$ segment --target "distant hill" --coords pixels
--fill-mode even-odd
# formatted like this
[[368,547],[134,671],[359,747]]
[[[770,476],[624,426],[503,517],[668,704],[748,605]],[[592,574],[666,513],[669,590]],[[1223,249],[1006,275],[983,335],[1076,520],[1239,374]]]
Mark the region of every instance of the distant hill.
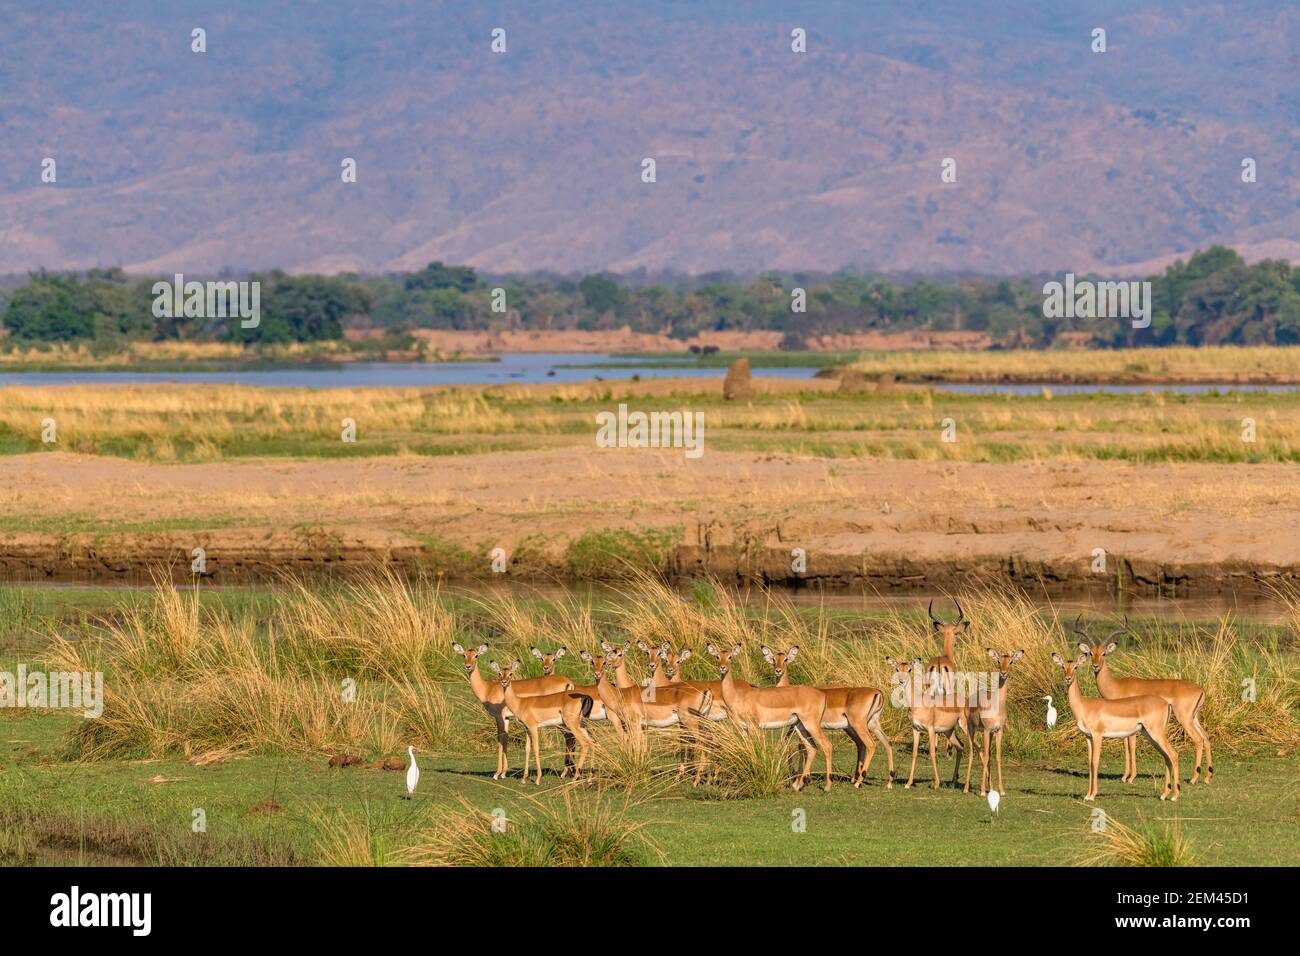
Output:
[[[1287,2],[1038,4],[909,3],[637,2],[606,0],[592,6],[537,0],[488,5],[404,0],[288,4],[251,0],[177,6],[132,0],[97,5],[49,0],[38,5],[0,0],[0,273],[116,265],[141,274],[281,267],[294,272],[415,270],[434,259],[505,271],[856,269],[1003,274],[1064,270],[1142,274],[1218,241],[1247,256],[1300,259],[1300,10]],[[790,29],[807,29],[809,53],[790,53]],[[1258,162],[1258,182],[1242,183],[1239,163],[1247,155]],[[44,156],[57,159],[58,184],[38,181]],[[206,28],[208,53],[190,53],[190,30]],[[490,30],[506,28],[507,54],[490,53]],[[358,160],[358,183],[339,181],[344,156]],[[1088,33],[1106,27],[1108,52],[1091,53]],[[957,160],[957,183],[940,183],[943,158]],[[655,157],[658,182],[641,182],[642,158]]]

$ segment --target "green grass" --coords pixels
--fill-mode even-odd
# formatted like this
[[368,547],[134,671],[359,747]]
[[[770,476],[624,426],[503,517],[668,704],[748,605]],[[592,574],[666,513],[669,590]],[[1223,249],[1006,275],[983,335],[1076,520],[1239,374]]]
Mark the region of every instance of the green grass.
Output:
[[[4,862],[184,862],[233,865],[325,862],[321,844],[329,842],[322,815],[358,823],[391,859],[464,803],[489,814],[499,806],[511,820],[537,809],[532,785],[491,781],[492,755],[416,754],[423,773],[415,801],[402,801],[404,774],[377,770],[328,768],[326,758],[254,757],[199,767],[177,757],[145,762],[68,763],[54,757],[68,718],[49,714],[0,721],[0,857],[6,845],[3,834],[21,830],[32,857]],[[1008,760],[1005,765],[1007,793],[995,819],[982,798],[950,789],[884,789],[879,754],[867,785],[857,791],[839,779],[829,795],[815,788],[754,800],[718,801],[683,786],[628,809],[627,814],[670,865],[1063,865],[1076,863],[1102,839],[1091,829],[1093,805],[1085,803],[1084,745],[1080,742],[1071,760],[1056,768]],[[1295,757],[1217,757],[1215,782],[1185,788],[1178,804],[1160,803],[1155,793],[1156,762],[1148,747],[1140,750],[1142,774],[1133,785],[1120,784],[1121,756],[1118,744],[1103,759],[1100,807],[1122,822],[1155,826],[1175,820],[1202,865],[1295,865],[1300,856]],[[553,773],[560,761],[550,740],[540,798],[558,806],[563,785]],[[205,812],[207,833],[200,837],[190,831],[195,808]],[[841,734],[837,769],[846,773],[851,757]],[[282,809],[268,815],[250,811],[269,800]],[[791,828],[798,809],[807,815],[804,833]],[[579,791],[575,799],[594,800],[594,791]],[[946,759],[939,766],[945,781],[952,768]],[[928,782],[929,772],[918,764],[918,779]],[[512,754],[517,769],[522,748]]]

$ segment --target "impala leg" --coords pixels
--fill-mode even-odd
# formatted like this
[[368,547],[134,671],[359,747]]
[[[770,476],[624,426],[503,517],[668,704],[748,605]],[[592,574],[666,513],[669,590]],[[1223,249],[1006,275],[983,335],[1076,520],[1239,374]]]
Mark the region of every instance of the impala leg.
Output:
[[[810,727],[808,728],[810,735],[822,751],[825,763],[825,775],[824,792],[829,792],[831,788],[832,750],[831,744],[821,727],[819,718],[813,720]],[[812,759],[810,755],[809,762],[809,767],[805,774],[810,770]]]
[[540,786],[542,774],[542,769],[540,759],[540,748],[537,727],[532,727],[530,731],[532,742],[533,755],[536,772],[535,785]]
[[567,727],[562,729],[562,733],[565,745],[565,752],[563,768],[560,775],[561,779],[566,778],[570,771],[574,770],[575,775],[573,779],[577,780],[577,774],[574,765],[573,753],[575,742],[575,736]]
[[885,750],[888,767],[888,778],[887,789],[892,789],[895,775],[894,766],[894,757],[891,744],[888,738],[884,733],[880,723],[879,710],[868,723],[869,729],[874,737],[880,741]]
[[592,739],[586,728],[579,723],[575,730],[579,749],[579,753],[575,764],[574,777],[575,782],[579,780],[582,767],[585,765],[590,749],[592,743]]
[[[1199,703],[1192,717],[1193,728],[1197,733],[1204,746],[1206,770],[1204,780],[1207,784],[1212,780],[1213,774],[1211,746],[1211,741],[1208,734],[1200,723],[1199,716],[1201,707]],[[1198,755],[1197,765],[1199,769],[1200,760]]]
[[530,762],[530,757],[532,750],[532,740],[533,742],[532,730],[525,723],[525,761],[522,778],[523,783],[527,784]]
[[797,730],[799,738],[805,749],[805,761],[801,772],[792,786],[795,791],[801,790],[810,774],[816,751],[813,744],[811,735],[806,727],[799,721],[794,726]]
[[1124,745],[1125,767],[1122,779],[1125,782],[1132,782],[1136,779],[1137,775],[1136,737],[1132,736],[1124,739]]
[[996,754],[998,781],[998,790],[1001,795],[1005,793],[1003,782],[1002,765],[1002,741],[1003,729],[999,728],[995,734]]
[[941,786],[937,768],[936,741],[936,734],[932,726],[928,730],[929,752],[930,760],[932,767],[933,780],[932,789],[940,789]]
[[1094,800],[1098,797],[1099,779],[1099,770],[1103,738],[1099,735],[1093,735],[1093,740],[1091,753],[1090,794],[1089,799]]
[[[855,788],[861,787],[864,774],[864,765],[866,758],[867,745],[863,738],[851,724],[845,728],[845,733],[855,745],[857,750],[857,758],[852,781]],[[874,744],[872,750],[874,751]]]
[[913,785],[918,752],[919,752],[920,736],[920,730],[913,726],[913,741],[911,766],[908,780],[903,788],[911,788]]
[[1094,743],[1094,738],[1089,734],[1085,739],[1087,747],[1087,765],[1088,787],[1083,799],[1086,801],[1092,800],[1092,766]]
[[1144,734],[1157,750],[1165,762],[1165,786],[1161,796],[1161,800],[1170,799],[1172,777],[1172,800],[1176,801],[1179,797],[1178,760],[1177,753],[1168,740],[1165,728],[1161,727],[1148,727],[1141,725]]
[[1194,725],[1196,709],[1200,707],[1200,698],[1192,708],[1183,708],[1175,710],[1175,716],[1184,733],[1192,743],[1195,753],[1195,761],[1194,770],[1189,783],[1196,784],[1200,778],[1201,765],[1203,750],[1203,743],[1201,735],[1196,729]]
[[[954,767],[953,787],[956,789],[963,751],[967,752],[967,773],[964,792],[969,794],[969,780],[970,770],[973,760],[972,748],[974,743],[969,730],[963,719],[958,723],[958,727],[966,736],[966,744],[964,748],[958,740],[958,751]],[[956,738],[956,729],[952,737]]]
[[986,795],[989,782],[990,732],[986,727],[983,731],[981,754],[981,773],[980,796]]

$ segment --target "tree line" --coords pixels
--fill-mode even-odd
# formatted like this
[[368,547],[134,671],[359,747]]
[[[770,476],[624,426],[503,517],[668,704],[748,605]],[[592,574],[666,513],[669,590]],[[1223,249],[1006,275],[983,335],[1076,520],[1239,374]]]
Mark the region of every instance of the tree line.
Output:
[[155,314],[155,278],[132,277],[115,267],[75,273],[35,272],[15,287],[0,290],[0,312],[10,342],[90,341],[105,347],[124,340],[224,340],[271,344],[341,339],[349,326],[400,334],[423,328],[470,330],[595,330],[624,328],[686,339],[707,330],[779,330],[783,348],[799,348],[813,335],[875,331],[980,331],[1000,346],[1050,347],[1067,333],[1087,333],[1101,346],[1300,344],[1300,269],[1275,259],[1249,265],[1232,249],[1215,245],[1151,277],[1151,324],[1136,330],[1128,318],[1061,318],[1045,316],[1043,278],[897,280],[877,275],[766,273],[749,279],[727,274],[671,279],[593,274],[579,278],[543,275],[488,278],[469,267],[433,263],[418,272],[382,275],[294,276],[275,271],[245,277],[261,283],[261,322],[253,329],[226,318]]

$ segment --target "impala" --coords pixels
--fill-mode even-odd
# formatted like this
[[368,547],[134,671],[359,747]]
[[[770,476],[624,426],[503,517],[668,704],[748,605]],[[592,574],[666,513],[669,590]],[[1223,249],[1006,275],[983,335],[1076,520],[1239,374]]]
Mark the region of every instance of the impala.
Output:
[[[938,689],[938,681],[930,673],[925,677],[926,687],[918,699],[917,686],[922,680],[922,663],[919,658],[910,663],[900,662],[888,656],[886,660],[896,671],[891,677],[891,684],[904,687],[904,703],[908,707],[913,735],[912,760],[906,788],[912,787],[919,748],[921,730],[927,730],[933,777],[932,789],[940,789],[935,743],[937,735],[954,737],[959,729],[970,740],[967,705],[953,706],[935,703],[935,699],[946,700],[949,695],[947,691]],[[958,749],[952,783],[957,785],[963,747],[959,741],[955,743]],[[964,792],[969,792],[969,768]]]
[[[499,779],[506,776],[508,769],[507,753],[509,722],[512,713],[504,700],[504,692],[498,683],[486,680],[478,671],[478,658],[489,649],[486,642],[468,651],[460,643],[453,643],[452,647],[455,652],[463,656],[465,670],[469,678],[472,690],[496,725],[498,744],[498,764],[492,779]],[[553,693],[573,688],[573,682],[564,676],[552,675],[514,681],[512,685],[519,696],[525,696]]]
[[[1002,654],[992,648],[986,648],[986,653],[998,664],[998,684],[990,702],[986,706],[976,705],[971,707],[968,716],[969,731],[973,734],[982,730],[981,769],[980,796],[985,795],[990,781],[990,738],[996,743],[997,791],[1003,794],[1002,755],[1002,737],[1007,719],[1007,698],[1006,687],[1011,667],[1021,659],[1025,652],[1020,649],[1009,655]],[[974,753],[968,761],[968,780]]]
[[[1087,641],[1079,644],[1080,651],[1090,655],[1098,691],[1103,698],[1111,699],[1142,695],[1157,695],[1169,704],[1177,721],[1195,747],[1195,767],[1189,783],[1196,784],[1200,777],[1203,750],[1206,767],[1205,782],[1209,783],[1213,775],[1210,737],[1201,724],[1198,716],[1206,698],[1202,686],[1188,680],[1115,677],[1109,669],[1106,656],[1117,648],[1114,638],[1128,631],[1127,627],[1114,631],[1102,644],[1093,644],[1087,632],[1081,628],[1079,617],[1073,630]],[[1130,781],[1137,776],[1136,737],[1125,740],[1125,780]]]
[[706,650],[718,661],[721,677],[719,684],[724,704],[728,712],[745,728],[772,729],[794,726],[806,750],[805,762],[801,773],[792,786],[796,791],[802,789],[809,777],[817,749],[821,750],[825,763],[824,791],[830,791],[832,750],[830,742],[822,731],[822,724],[827,706],[826,694],[816,688],[804,685],[777,687],[754,687],[735,680],[731,665],[731,659],[742,651],[739,643],[728,649],[721,649],[710,642]]
[[567,648],[563,646],[559,647],[555,652],[548,654],[544,653],[534,646],[530,648],[532,656],[539,659],[542,664],[542,671],[544,676],[549,676],[555,674],[555,662],[564,657],[567,652]]
[[[884,746],[888,761],[889,778],[887,788],[892,789],[894,778],[894,763],[892,747],[880,724],[880,715],[883,710],[884,696],[879,690],[869,687],[817,686],[826,695],[827,705],[821,724],[823,729],[843,729],[857,747],[857,763],[853,780],[855,788],[860,787],[876,751],[875,738]],[[767,646],[761,646],[763,657],[774,669],[777,687],[790,686],[789,662],[795,659],[799,651],[798,645],[783,652],[775,652]]]
[[[693,687],[700,692],[707,691],[712,695],[712,709],[705,714],[706,719],[716,722],[726,720],[728,716],[728,709],[722,697],[722,681],[683,680],[681,673],[681,664],[693,655],[689,649],[684,649],[677,655],[667,653],[663,659],[670,683]],[[741,688],[751,688],[748,682],[733,678],[734,684]],[[709,653],[715,656],[714,647],[711,643]]]
[[608,718],[617,731],[669,727],[702,715],[707,711],[711,702],[711,694],[687,687],[668,687],[651,684],[646,687],[619,688],[609,682],[608,673],[616,664],[618,658],[608,658],[596,669],[597,687]]
[[1078,729],[1084,734],[1088,744],[1089,768],[1089,788],[1083,799],[1088,802],[1096,799],[1102,740],[1109,738],[1130,738],[1140,732],[1145,734],[1163,757],[1166,767],[1165,787],[1160,800],[1169,799],[1172,779],[1172,799],[1176,801],[1179,795],[1178,756],[1165,735],[1170,707],[1163,698],[1151,694],[1112,699],[1100,698],[1084,698],[1079,689],[1075,670],[1089,661],[1090,655],[1085,651],[1075,660],[1067,661],[1054,652],[1051,659],[1062,668],[1069,701]]
[[534,696],[519,696],[512,679],[521,666],[517,659],[504,674],[496,661],[491,662],[492,671],[497,674],[506,705],[525,727],[527,731],[523,781],[527,782],[530,752],[535,753],[536,770],[536,786],[541,782],[541,766],[538,730],[544,727],[562,727],[566,733],[566,751],[570,740],[576,739],[579,752],[574,765],[574,781],[578,780],[592,741],[583,723],[583,719],[592,709],[592,698],[569,690]]
[[666,658],[671,646],[666,641],[657,647],[652,647],[639,639],[636,643],[637,648],[646,654],[651,677],[655,684],[661,686],[670,682],[665,670],[654,666]]
[[928,613],[935,631],[941,636],[943,643],[943,655],[930,659],[926,666],[926,676],[937,672],[940,676],[942,685],[947,695],[951,695],[953,691],[953,676],[955,669],[953,659],[957,640],[969,633],[970,621],[965,616],[959,602],[955,602],[958,615],[957,619],[949,624],[933,613],[933,598],[928,606]]

